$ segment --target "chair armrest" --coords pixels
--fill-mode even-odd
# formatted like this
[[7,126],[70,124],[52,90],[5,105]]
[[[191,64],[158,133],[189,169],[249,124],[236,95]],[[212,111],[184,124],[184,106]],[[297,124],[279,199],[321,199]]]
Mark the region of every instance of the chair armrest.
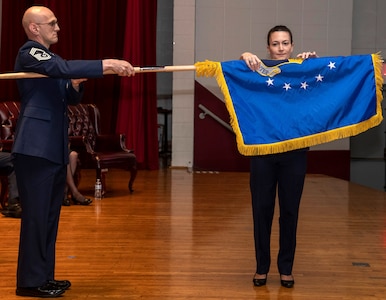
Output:
[[83,136],[82,138],[84,145],[86,148],[87,152],[93,156],[97,155],[96,154],[91,145],[90,142],[86,136]]
[[127,149],[125,143],[125,135],[121,134],[111,134],[107,135],[97,135],[96,138],[96,144],[95,151],[98,152],[117,152],[117,151],[134,152],[132,151]]
[[126,136],[124,134],[120,134],[120,141],[121,149],[125,151],[130,153],[134,153],[134,150],[130,149],[127,149],[126,144]]

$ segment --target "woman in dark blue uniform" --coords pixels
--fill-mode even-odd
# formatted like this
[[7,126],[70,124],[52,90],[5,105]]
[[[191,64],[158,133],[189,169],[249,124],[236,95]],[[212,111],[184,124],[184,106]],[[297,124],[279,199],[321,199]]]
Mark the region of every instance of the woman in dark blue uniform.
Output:
[[112,59],[100,60],[80,60],[66,61],[50,51],[48,47],[58,41],[58,31],[60,30],[57,19],[51,10],[42,6],[34,6],[26,10],[22,22],[28,41],[20,48],[15,65],[15,72],[34,72],[46,75],[49,78],[29,79],[18,79],[18,86],[21,98],[21,107],[20,116],[18,120],[14,146],[12,150],[22,211],[17,277],[17,285],[16,294],[20,296],[49,297],[56,297],[62,294],[72,284],[67,280],[55,280],[54,274],[55,266],[55,248],[60,212],[66,180],[66,169],[68,162],[68,126],[67,105],[76,104],[80,101],[82,94],[82,82],[89,78],[103,77],[104,71],[112,71],[121,76],[134,76],[134,69],[131,64],[125,61]]
[[[271,261],[270,246],[270,238],[275,205],[276,188],[278,192],[280,210],[279,225],[279,250],[277,264],[280,275],[281,285],[288,288],[294,287],[294,279],[292,273],[296,244],[296,234],[299,208],[306,172],[307,148],[283,153],[251,157],[250,174],[250,186],[252,201],[254,228],[255,250],[257,267],[253,282],[255,286],[262,286],[266,284]],[[293,50],[293,41],[291,32],[286,26],[280,25],[272,28],[267,34],[267,47],[270,59],[284,61],[291,57]],[[241,57],[251,69],[255,71],[259,69],[261,61],[257,56],[246,51]],[[305,59],[317,56],[315,52],[305,52],[296,56]]]

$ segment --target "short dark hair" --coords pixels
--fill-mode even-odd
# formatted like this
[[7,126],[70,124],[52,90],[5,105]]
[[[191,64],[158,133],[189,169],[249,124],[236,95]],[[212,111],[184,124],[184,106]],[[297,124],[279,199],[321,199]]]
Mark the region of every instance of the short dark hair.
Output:
[[291,30],[286,26],[284,25],[277,25],[270,29],[267,35],[267,45],[270,45],[270,37],[273,32],[284,31],[284,32],[288,32],[290,36],[290,41],[292,45],[293,41],[293,38]]

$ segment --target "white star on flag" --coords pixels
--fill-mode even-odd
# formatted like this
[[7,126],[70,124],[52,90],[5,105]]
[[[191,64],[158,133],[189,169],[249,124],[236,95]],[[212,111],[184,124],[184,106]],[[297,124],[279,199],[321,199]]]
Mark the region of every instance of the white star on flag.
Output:
[[272,78],[268,78],[266,82],[267,84],[267,86],[271,86],[272,85],[273,87],[274,83],[273,85],[274,80]]
[[301,84],[301,88],[305,90],[306,90],[309,85],[308,86],[307,82],[302,82]]
[[324,77],[325,76],[323,76],[320,74],[315,77],[318,83],[319,81],[322,82]]
[[328,66],[330,69],[331,70],[335,68],[336,68],[335,63],[336,62],[332,62],[330,61],[328,65]]
[[283,87],[287,92],[290,88],[291,89],[290,83],[285,83]]

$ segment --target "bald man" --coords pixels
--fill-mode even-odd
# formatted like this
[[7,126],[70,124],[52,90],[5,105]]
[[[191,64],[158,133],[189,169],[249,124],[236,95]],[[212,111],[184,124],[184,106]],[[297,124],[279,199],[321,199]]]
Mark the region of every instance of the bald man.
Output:
[[96,60],[64,60],[49,50],[50,46],[58,42],[59,23],[54,14],[48,7],[34,6],[26,10],[21,23],[29,40],[20,48],[15,64],[15,72],[34,72],[46,75],[49,78],[27,79],[19,79],[17,83],[21,99],[21,108],[12,151],[22,211],[18,262],[16,295],[34,297],[51,298],[61,296],[71,285],[69,280],[55,280],[55,249],[60,212],[66,180],[66,169],[68,162],[68,125],[67,106],[79,103],[83,92],[83,82],[88,78],[102,77],[105,72],[112,72],[122,76],[134,76],[134,68],[128,61],[114,59]]

